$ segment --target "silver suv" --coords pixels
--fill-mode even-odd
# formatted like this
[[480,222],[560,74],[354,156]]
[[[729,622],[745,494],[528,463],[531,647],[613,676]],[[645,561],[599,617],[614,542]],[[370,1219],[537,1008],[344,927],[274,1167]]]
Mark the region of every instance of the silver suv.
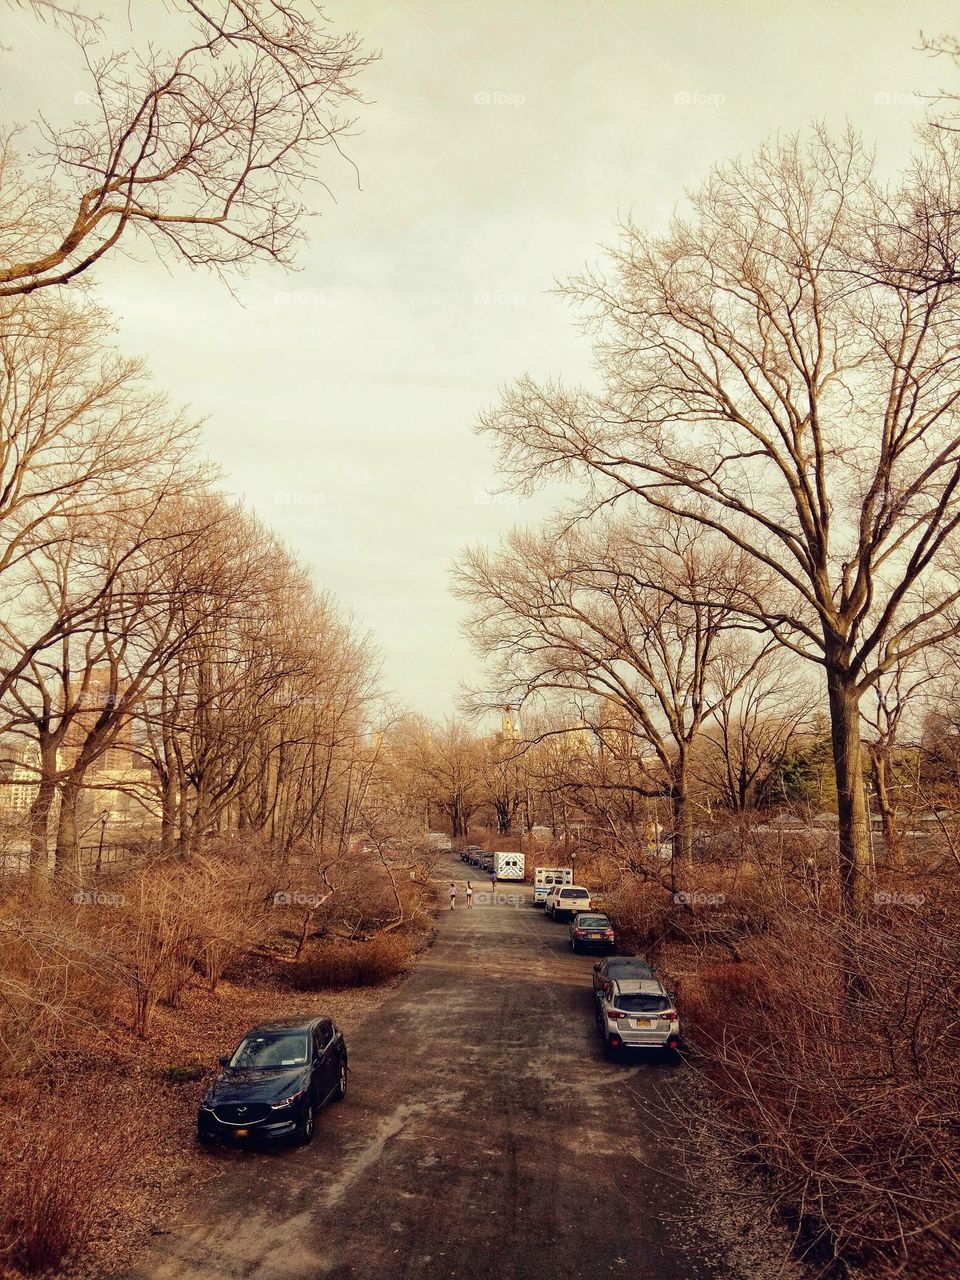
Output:
[[603,1038],[605,1056],[612,1057],[624,1050],[639,1049],[677,1049],[680,1044],[680,1022],[675,1002],[657,979],[610,980],[605,990],[598,992],[596,1018],[598,1030]]

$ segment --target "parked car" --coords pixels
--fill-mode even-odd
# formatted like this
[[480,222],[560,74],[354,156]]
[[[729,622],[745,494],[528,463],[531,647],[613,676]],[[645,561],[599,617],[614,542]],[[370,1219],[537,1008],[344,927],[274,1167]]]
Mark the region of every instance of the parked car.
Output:
[[577,913],[590,911],[592,905],[589,891],[582,886],[568,885],[554,885],[545,901],[545,913],[555,920],[571,917]]
[[612,922],[607,915],[589,912],[580,912],[572,918],[569,928],[571,947],[575,953],[584,950],[614,950],[616,937]]
[[472,862],[474,857],[483,851],[477,846],[465,846],[460,852],[459,856],[461,860],[468,863]]
[[533,884],[534,888],[533,903],[534,907],[543,907],[551,888],[555,885],[572,884],[573,880],[573,870],[572,866],[558,867],[539,866],[534,868],[534,877]]
[[616,956],[610,956],[595,964],[593,972],[593,991],[598,995],[607,990],[611,981],[618,979],[631,980],[655,980],[656,976],[652,968],[646,960],[631,953],[622,953]]
[[634,980],[621,979],[611,981],[607,989],[597,999],[596,1017],[598,1030],[603,1038],[605,1056],[612,1057],[625,1050],[655,1049],[660,1050],[674,1050],[680,1046],[680,1021],[673,999],[657,979]]
[[482,870],[489,871],[493,869],[494,863],[494,854],[489,851],[483,851],[478,858],[477,866]]
[[250,1141],[290,1138],[302,1145],[310,1142],[314,1133],[314,1110],[330,1100],[339,1100],[346,1094],[348,1055],[342,1032],[329,1017],[291,1017],[262,1024],[247,1032],[233,1054],[219,1059],[222,1069],[203,1097],[198,1110],[197,1133],[202,1143],[219,1140]]

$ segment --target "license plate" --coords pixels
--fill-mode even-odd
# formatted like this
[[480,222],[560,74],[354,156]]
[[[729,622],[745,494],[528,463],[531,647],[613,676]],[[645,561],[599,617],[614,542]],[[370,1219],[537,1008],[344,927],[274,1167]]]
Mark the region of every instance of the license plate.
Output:
[[630,1021],[632,1026],[637,1029],[650,1027],[653,1022],[649,1019],[634,1019]]
[[247,1137],[249,1134],[249,1130],[245,1128],[241,1128],[233,1130],[233,1136],[239,1138]]
[[590,933],[586,936],[588,936],[588,940],[601,940],[601,934],[597,933]]

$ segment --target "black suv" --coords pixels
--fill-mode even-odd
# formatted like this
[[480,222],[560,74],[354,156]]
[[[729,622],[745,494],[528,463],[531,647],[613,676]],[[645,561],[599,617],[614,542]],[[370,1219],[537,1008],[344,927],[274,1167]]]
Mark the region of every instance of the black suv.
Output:
[[303,1145],[311,1141],[314,1129],[314,1109],[331,1099],[340,1100],[347,1090],[347,1050],[341,1031],[329,1017],[293,1017],[265,1023],[248,1032],[232,1055],[220,1059],[222,1069],[200,1102],[197,1126],[198,1138],[203,1142],[226,1139],[242,1141],[291,1138]]

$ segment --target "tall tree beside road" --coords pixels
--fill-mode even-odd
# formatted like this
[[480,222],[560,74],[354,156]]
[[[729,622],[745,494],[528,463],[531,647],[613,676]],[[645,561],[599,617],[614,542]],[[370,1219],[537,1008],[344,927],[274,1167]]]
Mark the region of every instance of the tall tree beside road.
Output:
[[[956,535],[960,514],[960,307],[955,286],[935,282],[923,290],[884,264],[907,251],[889,212],[895,198],[879,186],[871,161],[853,135],[836,140],[820,131],[766,145],[752,158],[721,165],[691,199],[690,213],[657,238],[627,224],[605,272],[599,269],[572,282],[566,290],[595,316],[602,387],[594,392],[520,380],[483,422],[499,444],[503,466],[519,486],[550,477],[585,477],[590,483],[587,506],[629,498],[717,532],[753,564],[759,580],[742,579],[733,602],[742,615],[823,668],[829,701],[833,763],[837,780],[842,901],[852,914],[865,904],[868,848],[859,709],[864,692],[894,666],[957,631],[960,620],[960,565]],[[960,159],[960,137],[950,134],[925,151],[904,182],[904,203],[921,177],[928,204],[948,208]],[[938,232],[956,252],[954,224],[937,223]]]

